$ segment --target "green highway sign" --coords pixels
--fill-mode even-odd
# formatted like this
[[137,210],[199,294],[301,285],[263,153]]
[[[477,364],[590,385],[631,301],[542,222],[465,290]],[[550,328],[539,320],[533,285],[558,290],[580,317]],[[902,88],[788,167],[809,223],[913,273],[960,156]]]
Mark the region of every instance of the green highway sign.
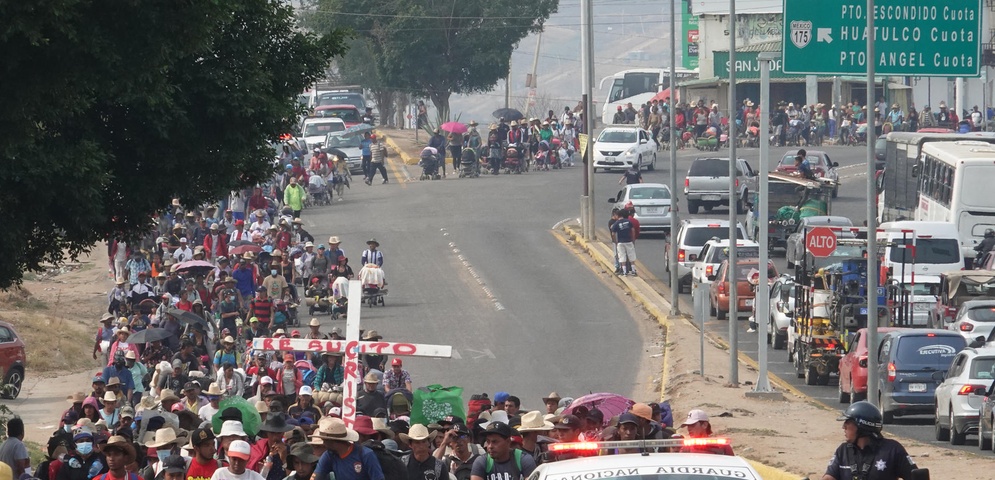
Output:
[[[982,0],[877,0],[873,10],[875,49],[874,60],[877,75],[962,77],[976,77],[980,75],[981,48]],[[866,73],[867,9],[864,0],[784,0],[783,53],[783,72],[788,74],[859,75]]]

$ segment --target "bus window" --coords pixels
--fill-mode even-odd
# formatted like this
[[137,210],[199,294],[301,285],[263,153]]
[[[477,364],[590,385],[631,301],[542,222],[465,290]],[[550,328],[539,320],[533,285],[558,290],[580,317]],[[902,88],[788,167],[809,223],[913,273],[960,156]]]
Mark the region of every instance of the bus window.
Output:
[[615,79],[612,86],[609,96],[609,102],[615,102],[630,96],[626,94],[624,86],[623,79]]
[[628,97],[634,96],[642,93],[658,91],[661,76],[657,73],[646,73],[628,73],[624,75],[623,83],[626,95]]

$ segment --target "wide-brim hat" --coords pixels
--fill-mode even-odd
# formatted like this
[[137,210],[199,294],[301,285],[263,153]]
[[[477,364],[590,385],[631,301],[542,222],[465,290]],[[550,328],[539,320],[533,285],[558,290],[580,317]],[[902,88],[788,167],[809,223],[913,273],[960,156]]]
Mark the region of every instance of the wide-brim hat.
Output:
[[132,463],[136,458],[136,451],[132,443],[123,436],[117,435],[110,437],[107,442],[102,448],[102,452],[106,453],[109,449],[113,449],[117,448],[122,450],[125,455],[127,460],[124,462],[126,465]]
[[328,242],[330,244],[340,244],[341,242],[338,236],[330,236]]
[[314,455],[312,446],[307,443],[309,442],[297,442],[291,449],[290,454],[288,457],[288,464],[293,465],[292,460],[295,458],[301,462],[309,464],[318,462],[319,458],[318,456]]
[[154,439],[150,443],[146,443],[146,447],[158,449],[158,448],[166,446],[174,445],[178,443],[178,438],[175,431],[170,427],[164,427],[155,431]]
[[395,438],[395,434],[393,430],[389,427],[385,418],[376,417],[372,419],[372,426],[375,431],[381,433],[386,437],[391,439]]
[[555,401],[560,402],[558,401],[562,398],[557,392],[553,391],[548,395],[547,396],[542,398],[543,403],[546,403],[550,401]]
[[160,393],[160,402],[172,401],[177,402],[181,399],[170,389],[163,389]]
[[206,392],[204,392],[204,395],[209,396],[220,396],[224,394],[220,389],[217,384],[212,382]]
[[355,442],[359,441],[359,434],[354,430],[347,427],[342,419],[331,417],[323,417],[318,424],[318,428],[314,434],[324,440],[334,440],[348,442]]
[[374,238],[372,238],[365,243],[368,245],[373,244],[377,246],[380,246],[380,243]]
[[402,433],[398,435],[402,441],[407,442],[414,441],[433,440],[439,432],[435,431],[430,431],[425,425],[419,424],[414,424],[409,429],[408,434]]
[[284,433],[293,429],[293,426],[287,423],[286,417],[282,414],[278,414],[274,415],[267,415],[266,421],[259,426],[259,431],[265,432]]
[[475,120],[471,120],[468,124],[470,126],[477,126],[479,125]]
[[553,423],[546,421],[539,411],[532,411],[525,414],[521,417],[521,424],[516,428],[520,432],[543,431],[551,431],[554,427]]
[[382,339],[383,337],[379,335],[379,333],[375,330],[369,330],[365,332],[363,336],[363,340],[367,340]]

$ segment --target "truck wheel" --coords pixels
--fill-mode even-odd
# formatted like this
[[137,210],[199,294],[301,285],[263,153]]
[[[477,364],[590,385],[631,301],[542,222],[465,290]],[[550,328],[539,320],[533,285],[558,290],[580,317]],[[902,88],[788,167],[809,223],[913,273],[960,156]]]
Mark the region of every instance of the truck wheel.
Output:
[[850,393],[842,391],[842,382],[840,382],[838,389],[839,403],[844,404],[850,404]]
[[949,441],[950,437],[950,429],[941,426],[939,417],[938,406],[936,409],[934,416],[934,434],[936,441]]
[[813,386],[817,384],[819,376],[814,366],[809,366],[805,371],[804,377],[806,385]]
[[950,406],[949,420],[950,428],[950,434],[949,443],[956,446],[963,445],[966,439],[966,433],[959,432],[956,427],[954,423],[953,407]]
[[716,318],[719,320],[725,320],[727,317],[727,313],[723,311],[716,306]]
[[824,374],[826,375],[819,375],[817,379],[817,383],[821,386],[825,386],[829,384],[831,378],[829,374]]
[[773,348],[776,350],[782,350],[786,348],[787,340],[787,334],[782,335],[776,332],[775,332],[773,336]]
[[697,202],[688,200],[688,212],[691,214],[697,214],[699,210],[699,205]]

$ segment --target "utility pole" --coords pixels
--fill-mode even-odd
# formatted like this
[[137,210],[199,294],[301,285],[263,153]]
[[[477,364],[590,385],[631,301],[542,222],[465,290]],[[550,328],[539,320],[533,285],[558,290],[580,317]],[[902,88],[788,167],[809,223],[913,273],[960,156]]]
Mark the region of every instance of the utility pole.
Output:
[[[670,0],[670,46],[671,68],[669,74],[669,80],[670,98],[667,105],[670,122],[668,122],[669,132],[669,150],[670,166],[669,179],[672,192],[672,202],[674,206],[678,205],[677,166],[677,154],[676,147],[677,135],[673,123],[675,107],[677,103],[676,90],[676,24],[677,12],[675,4],[676,0]],[[671,226],[669,242],[670,242],[669,259],[668,265],[677,265],[677,251],[678,247],[675,234],[678,227],[678,208],[671,208],[670,213]],[[675,317],[680,316],[679,297],[679,280],[677,268],[670,268],[670,282],[671,290],[670,301],[671,305],[670,316]]]
[[582,230],[584,238],[592,241],[595,237],[594,216],[594,189],[593,158],[591,154],[593,141],[593,110],[591,98],[593,78],[593,0],[581,0],[581,22],[582,26],[581,45],[582,87],[582,100],[584,104],[584,130],[588,136],[584,156],[585,176],[584,174],[585,189],[581,199],[581,208]]
[[[739,386],[738,375],[738,337],[737,280],[737,263],[736,242],[738,238],[737,217],[738,200],[737,191],[737,164],[735,134],[728,135],[730,148],[729,159],[729,259],[730,268],[727,269],[729,290],[729,305],[728,326],[730,350],[730,371],[729,384]],[[730,46],[729,57],[729,90],[728,95],[729,127],[733,133],[735,128],[736,94],[736,70],[735,66],[736,46],[736,19],[735,0],[730,0],[729,23]],[[761,279],[766,282],[766,265],[761,265]],[[766,108],[762,114],[767,114]]]
[[525,115],[527,121],[530,116],[530,112],[534,102],[535,102],[537,90],[537,69],[542,36],[542,31],[540,30],[538,34],[535,48],[531,74],[528,87],[530,88],[527,102],[525,108],[524,117]]
[[[876,209],[875,173],[875,161],[874,152],[876,115],[872,117],[875,98],[875,54],[874,35],[868,35],[866,46],[867,52],[866,56],[867,60],[866,98],[868,115],[867,130],[867,187],[866,191],[867,205],[867,297],[868,313],[867,318],[868,378],[867,400],[879,407],[877,395],[878,379],[878,304],[877,297],[878,275],[878,257],[876,235],[877,226]],[[867,32],[874,32],[874,15],[867,15]],[[874,0],[867,0],[868,13],[874,11]]]

